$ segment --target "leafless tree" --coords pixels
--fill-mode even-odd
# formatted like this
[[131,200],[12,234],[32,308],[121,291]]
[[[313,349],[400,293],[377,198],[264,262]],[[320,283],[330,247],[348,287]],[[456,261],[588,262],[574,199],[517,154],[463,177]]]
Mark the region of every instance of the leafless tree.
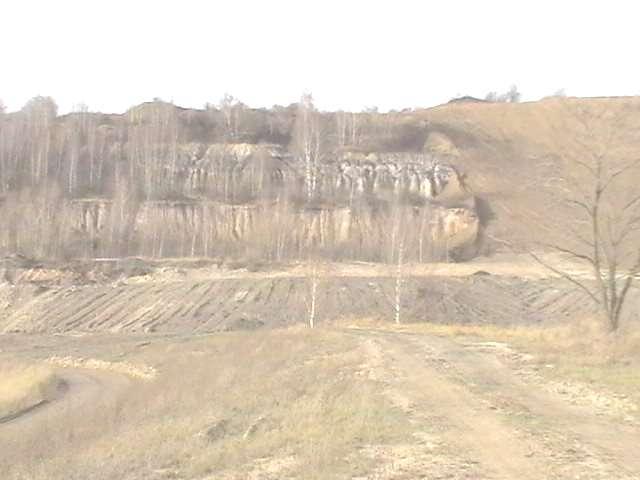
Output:
[[304,93],[299,103],[294,130],[294,150],[295,154],[304,167],[305,191],[308,201],[311,201],[315,196],[317,192],[320,161],[323,154],[322,148],[324,139],[320,117],[313,103],[313,98],[311,94]]
[[401,312],[402,292],[404,284],[404,272],[403,270],[405,258],[405,252],[407,236],[407,227],[406,210],[401,203],[401,199],[397,197],[392,208],[394,222],[393,223],[391,235],[391,264],[395,263],[394,309],[394,320],[396,324],[401,324]]
[[485,96],[485,100],[489,102],[508,103],[518,103],[521,98],[521,94],[518,89],[516,85],[512,85],[509,90],[501,94],[495,91],[491,91]]
[[394,319],[396,324],[401,324],[401,301],[402,289],[404,281],[403,276],[404,247],[404,242],[402,238],[398,244],[397,263],[396,267],[395,290],[394,313]]
[[344,147],[347,142],[348,118],[348,114],[343,111],[339,111],[335,113],[335,123],[337,142],[338,147]]
[[175,192],[176,186],[175,182],[177,166],[178,144],[181,139],[176,107],[170,103],[159,101],[155,101],[144,106],[139,112],[134,111],[130,114],[127,137],[128,161],[130,169],[129,176],[130,180],[140,185],[147,199],[158,199]]
[[310,261],[310,270],[308,273],[309,286],[308,315],[309,328],[313,328],[315,327],[317,311],[317,299],[319,279],[319,269],[317,261]]
[[510,103],[517,103],[519,102],[521,98],[521,94],[518,89],[516,85],[514,83],[506,93],[506,101]]
[[30,153],[29,158],[29,167],[30,181],[31,185],[35,185],[47,175],[49,163],[49,158],[51,150],[52,130],[53,122],[57,114],[57,106],[54,100],[50,97],[46,97],[38,96],[28,101],[26,105],[23,107],[22,112],[26,120],[27,138]]
[[350,117],[351,123],[350,122],[351,144],[353,146],[357,146],[360,142],[360,129],[361,131],[360,122],[360,117],[358,113],[352,112]]
[[640,271],[640,190],[634,180],[640,167],[640,159],[635,152],[620,151],[620,146],[627,144],[618,135],[631,129],[623,127],[624,117],[611,118],[611,112],[605,110],[597,112],[578,111],[572,116],[577,120],[578,128],[575,139],[581,153],[577,157],[565,158],[566,164],[553,180],[556,189],[564,204],[576,213],[577,220],[572,224],[564,225],[569,237],[566,242],[551,242],[542,244],[548,249],[589,266],[593,278],[584,278],[532,252],[534,259],[581,290],[595,303],[607,326],[612,331],[617,330],[629,292]]
[[223,116],[224,125],[223,136],[225,140],[235,140],[239,137],[241,125],[243,118],[243,112],[245,112],[246,106],[240,101],[232,95],[225,93],[219,104],[219,108]]

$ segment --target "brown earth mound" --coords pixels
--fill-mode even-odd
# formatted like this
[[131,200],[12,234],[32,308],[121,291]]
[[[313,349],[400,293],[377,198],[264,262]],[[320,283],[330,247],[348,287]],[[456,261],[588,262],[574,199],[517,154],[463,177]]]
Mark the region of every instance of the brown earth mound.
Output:
[[[28,271],[18,273],[15,285],[3,284],[0,288],[0,301],[3,305],[0,321],[0,332],[60,333],[79,332],[149,332],[184,333],[281,327],[306,322],[309,315],[313,279],[305,269],[297,268],[279,271],[249,272],[245,270],[229,270],[159,267],[152,273],[126,277],[114,281],[105,276],[97,281],[59,283],[50,279],[43,283],[42,278]],[[401,321],[406,322],[526,324],[547,321],[592,312],[581,293],[569,289],[558,279],[542,278],[537,274],[529,278],[494,275],[479,267],[451,273],[458,276],[445,276],[436,271],[426,272],[407,266],[400,285]],[[317,321],[321,323],[354,319],[370,318],[393,321],[398,280],[389,269],[378,271],[362,268],[332,271],[326,270],[318,276],[316,293]]]

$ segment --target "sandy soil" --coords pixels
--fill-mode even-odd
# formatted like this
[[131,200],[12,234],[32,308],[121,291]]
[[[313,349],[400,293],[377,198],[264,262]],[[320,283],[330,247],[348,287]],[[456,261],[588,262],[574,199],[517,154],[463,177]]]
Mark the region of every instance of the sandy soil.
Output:
[[[93,270],[91,279],[69,278],[73,273],[67,270],[27,270],[19,271],[13,284],[0,283],[0,332],[53,333],[92,332],[195,333],[280,327],[304,321],[309,308],[311,291],[311,271],[308,265],[301,264],[260,271],[223,268],[213,265],[197,267],[175,262],[156,266],[140,275],[102,276]],[[449,323],[529,324],[590,313],[591,308],[584,295],[528,258],[513,256],[497,256],[460,264],[405,265],[402,269],[401,303],[404,320]],[[317,292],[317,322],[323,322],[355,317],[385,319],[393,317],[397,269],[387,265],[353,263],[320,265]],[[566,268],[588,278],[588,272],[579,265],[566,264]]]
[[372,453],[384,460],[376,478],[415,478],[426,474],[425,478],[456,478],[537,479],[541,478],[626,479],[640,478],[640,459],[633,448],[640,440],[640,424],[637,417],[622,408],[598,409],[595,404],[579,404],[523,377],[521,362],[506,359],[491,343],[462,343],[428,335],[354,329],[351,334],[358,336],[371,359],[364,372],[385,384],[386,391],[420,429],[413,444],[394,448],[383,448]]

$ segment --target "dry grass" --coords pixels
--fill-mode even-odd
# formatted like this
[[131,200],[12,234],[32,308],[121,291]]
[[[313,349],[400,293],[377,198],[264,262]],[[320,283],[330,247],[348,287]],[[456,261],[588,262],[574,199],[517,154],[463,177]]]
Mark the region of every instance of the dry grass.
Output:
[[538,353],[550,355],[558,355],[565,354],[580,358],[581,361],[592,363],[607,363],[624,362],[636,357],[640,352],[640,332],[630,327],[614,333],[607,332],[603,327],[602,323],[593,318],[581,318],[568,321],[562,324],[538,326],[525,325],[519,326],[478,325],[474,324],[464,325],[459,324],[453,325],[417,324],[400,327],[442,335],[453,336],[472,336],[489,339],[500,339],[511,342],[515,345],[534,348]]
[[536,363],[550,367],[539,370],[555,380],[573,380],[607,388],[630,397],[640,405],[640,334],[635,325],[630,325],[613,334],[606,331],[600,322],[593,318],[580,318],[556,325],[507,327],[492,325],[449,325],[417,324],[399,327],[402,329],[455,337],[479,339],[490,341],[506,342],[521,351],[532,354]]
[[156,375],[156,370],[145,365],[134,365],[124,362],[113,362],[89,358],[79,358],[68,356],[63,357],[53,356],[47,359],[47,364],[58,366],[64,368],[80,368],[109,371],[132,377],[132,378],[147,381],[152,381]]
[[[82,354],[112,362],[152,366],[157,373],[152,381],[127,380],[125,389],[115,396],[101,398],[97,404],[79,406],[44,424],[26,426],[18,440],[0,450],[0,469],[7,480],[151,479],[188,478],[203,480],[304,478],[309,479],[345,479],[367,475],[384,459],[368,454],[411,443],[415,427],[384,393],[386,386],[362,373],[367,360],[356,336],[343,334],[341,327],[310,330],[303,327],[272,331],[235,332],[198,337],[150,337],[150,341],[133,342],[113,348],[97,340],[90,346],[91,338],[66,338],[61,356]],[[622,391],[638,392],[637,349],[640,339],[631,335],[606,336],[589,321],[544,328],[416,324],[395,326],[372,319],[352,319],[351,325],[457,337],[460,341],[490,340],[508,343],[518,350],[533,354],[537,362],[555,364],[555,369],[539,369],[544,374],[603,384]]]
[[22,365],[16,362],[4,361],[0,365],[0,419],[7,417],[52,398],[56,391],[58,384],[58,380],[51,369],[42,365]]
[[159,374],[152,382],[135,382],[124,399],[101,405],[98,413],[83,412],[81,420],[76,412],[71,412],[61,431],[50,431],[38,441],[58,444],[55,451],[48,452],[47,461],[29,459],[28,454],[17,452],[12,457],[24,460],[10,465],[10,473],[5,478],[55,479],[116,478],[194,478],[198,479],[241,478],[351,478],[370,470],[373,460],[365,454],[365,447],[406,441],[412,429],[404,415],[386,399],[379,384],[361,374],[362,354],[351,337],[327,330],[295,328],[281,331],[221,334],[182,341],[169,341],[148,347],[125,359],[133,363],[153,365]]

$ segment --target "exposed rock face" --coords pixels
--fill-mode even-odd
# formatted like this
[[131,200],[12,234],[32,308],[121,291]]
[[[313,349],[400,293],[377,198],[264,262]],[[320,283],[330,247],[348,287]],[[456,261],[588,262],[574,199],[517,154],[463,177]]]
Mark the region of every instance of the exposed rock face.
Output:
[[[128,254],[152,256],[214,256],[228,251],[241,255],[256,252],[265,257],[281,260],[290,256],[300,257],[311,247],[340,256],[379,260],[385,260],[393,246],[389,238],[391,225],[400,225],[412,249],[406,257],[410,260],[427,261],[431,259],[465,259],[474,255],[480,228],[474,200],[457,168],[431,155],[345,153],[338,162],[322,164],[319,180],[319,200],[311,205],[298,201],[302,173],[292,157],[278,146],[235,145],[185,146],[178,164],[190,199],[170,201],[146,201],[125,208],[117,200],[75,201],[61,207],[69,209],[74,231],[82,232],[93,241],[94,254],[113,255],[117,253],[105,246],[120,238],[116,245],[128,244]],[[206,200],[203,191],[220,193],[221,200]]]
[[478,239],[480,225],[478,217],[473,210],[466,208],[451,208],[439,210],[436,215],[435,224],[431,231],[431,239],[437,251],[443,252],[455,260],[466,259],[472,256],[476,253],[476,243]]
[[[388,261],[392,259],[399,235],[404,237],[407,261],[425,261],[442,258],[462,259],[473,255],[480,228],[473,197],[455,163],[458,153],[454,145],[442,134],[429,134],[423,153],[366,153],[337,149],[314,166],[318,184],[311,199],[305,190],[306,165],[282,145],[243,143],[172,143],[150,137],[133,112],[130,120],[134,123],[126,139],[106,139],[114,133],[104,126],[104,148],[114,165],[110,180],[112,188],[99,199],[71,195],[71,186],[79,188],[71,174],[67,191],[56,185],[11,192],[0,206],[0,212],[12,218],[10,230],[0,233],[0,251],[17,252],[36,257],[205,256],[256,256],[267,259],[281,260],[307,257],[310,250],[335,258]],[[90,162],[89,178],[97,176],[103,166]],[[44,242],[38,240],[50,237],[56,241]]]
[[261,256],[281,260],[291,256],[300,257],[311,247],[330,252],[334,255],[384,261],[391,247],[390,230],[400,216],[404,224],[403,229],[412,252],[407,255],[409,259],[425,261],[433,259],[463,259],[473,255],[479,228],[478,219],[473,210],[462,207],[449,208],[432,204],[382,209],[365,204],[349,206],[324,206],[312,209],[299,207],[285,201],[238,205],[202,201],[144,202],[139,207],[127,230],[123,229],[114,204],[101,201],[68,203],[61,206],[60,214],[70,217],[73,222],[73,231],[80,232],[94,241],[85,247],[88,256],[112,256],[117,253],[106,248],[111,244],[116,246],[126,242],[129,246],[128,255],[159,256],[217,256],[224,252],[242,255],[252,251],[262,252]]
[[331,172],[336,178],[336,189],[358,194],[371,193],[378,194],[386,190],[398,193],[409,193],[423,196],[428,199],[436,199],[447,187],[451,183],[459,185],[459,176],[452,166],[434,161],[427,163],[415,161],[405,161],[401,158],[386,157],[380,158],[376,162],[368,156],[363,162],[347,158],[343,159],[338,166],[337,172]]
[[[440,202],[447,198],[470,197],[460,175],[453,165],[433,154],[424,155],[400,153],[394,154],[365,154],[346,152],[332,162],[320,165],[319,180],[319,195],[329,197],[337,195],[360,196],[364,195],[411,194]],[[188,196],[197,196],[202,192],[214,190],[221,191],[222,195],[231,196],[230,184],[236,192],[243,190],[249,195],[267,188],[293,188],[302,181],[304,167],[282,148],[276,145],[261,146],[244,144],[230,145],[213,144],[209,146],[190,144],[183,149],[176,165],[178,176],[183,181],[183,193]]]

